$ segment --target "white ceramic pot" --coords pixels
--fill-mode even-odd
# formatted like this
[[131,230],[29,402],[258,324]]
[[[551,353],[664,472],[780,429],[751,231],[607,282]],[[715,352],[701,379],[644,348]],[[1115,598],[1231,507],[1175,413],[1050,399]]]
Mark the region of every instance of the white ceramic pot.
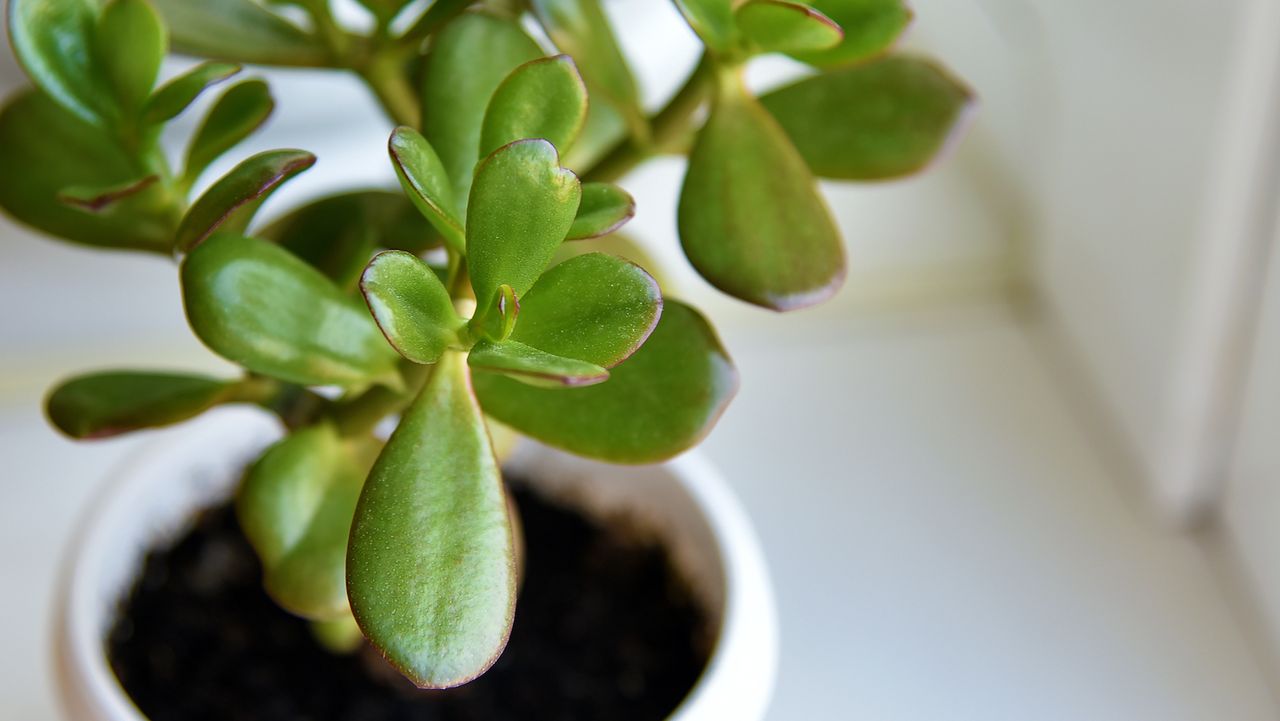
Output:
[[[676,561],[720,626],[712,658],[701,679],[669,721],[759,721],[765,714],[777,666],[777,624],[763,556],[746,516],[724,481],[696,451],[659,466],[622,467],[592,462],[529,443],[517,451],[511,463],[551,495],[565,498],[595,514],[625,510],[646,522],[673,550]],[[245,465],[280,434],[273,421],[251,411],[225,408],[175,431],[166,431],[118,471],[83,523],[66,565],[56,626],[56,669],[67,718],[77,721],[146,721],[117,682],[105,656],[104,641],[119,602],[132,584],[146,551],[179,535],[195,512],[227,497]]]

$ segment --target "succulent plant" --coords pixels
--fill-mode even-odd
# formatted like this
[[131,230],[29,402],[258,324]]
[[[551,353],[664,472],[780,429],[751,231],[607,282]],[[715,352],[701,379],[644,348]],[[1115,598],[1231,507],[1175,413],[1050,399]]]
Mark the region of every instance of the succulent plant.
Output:
[[[22,223],[75,244],[164,254],[177,259],[186,317],[204,345],[245,369],[239,380],[159,371],[112,371],[75,377],[53,390],[46,405],[52,424],[74,438],[95,438],[175,423],[226,403],[253,403],[277,414],[289,432],[250,467],[235,502],[244,532],[263,561],[265,588],[285,609],[314,621],[320,637],[337,648],[365,637],[419,687],[451,687],[480,675],[502,652],[515,613],[518,545],[492,439],[517,432],[577,454],[624,464],[660,461],[693,446],[714,423],[738,387],[735,366],[700,312],[662,293],[652,275],[630,261],[591,248],[634,216],[635,203],[617,181],[656,154],[689,155],[678,211],[679,238],[693,267],[724,293],[776,311],[800,308],[830,297],[845,276],[844,246],[814,179],[879,180],[914,173],[939,154],[973,100],[967,89],[930,61],[889,51],[912,17],[900,0],[675,0],[706,49],[696,68],[663,109],[649,113],[599,0],[361,0],[371,29],[358,32],[335,21],[328,0],[9,0],[8,25],[15,54],[34,82],[0,109],[0,206]],[[387,149],[402,192],[361,190],[316,200],[264,225],[254,216],[271,193],[317,161],[304,150],[279,149],[250,156],[191,198],[210,165],[250,136],[273,111],[270,88],[258,78],[236,81],[214,101],[178,159],[165,153],[161,133],[201,95],[241,74],[240,63],[327,68],[360,76],[396,125]],[[816,72],[757,98],[742,81],[751,57],[783,52]],[[158,85],[162,60],[170,47],[208,60]],[[398,423],[386,441],[374,431],[388,417]],[[535,22],[546,38],[535,41],[522,21]]]

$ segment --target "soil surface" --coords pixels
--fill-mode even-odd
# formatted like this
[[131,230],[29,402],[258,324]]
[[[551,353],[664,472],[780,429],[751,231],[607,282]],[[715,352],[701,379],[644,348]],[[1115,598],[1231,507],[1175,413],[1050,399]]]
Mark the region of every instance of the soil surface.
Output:
[[280,610],[262,591],[258,561],[241,534],[230,505],[206,511],[173,547],[152,552],[107,641],[109,659],[124,688],[150,721],[662,721],[679,705],[704,669],[710,645],[706,618],[673,572],[664,549],[633,541],[622,523],[603,528],[566,509],[543,500],[517,483],[513,486],[527,541],[527,570],[508,647],[493,669],[469,685],[445,691],[414,690],[369,650],[341,657],[323,650],[313,638],[307,623]]

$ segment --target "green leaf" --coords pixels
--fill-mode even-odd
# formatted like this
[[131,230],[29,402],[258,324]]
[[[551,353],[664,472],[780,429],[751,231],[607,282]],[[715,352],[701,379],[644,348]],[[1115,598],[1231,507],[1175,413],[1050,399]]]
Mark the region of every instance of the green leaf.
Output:
[[577,454],[619,463],[649,463],[665,460],[695,445],[709,431],[737,389],[737,372],[708,323],[694,309],[668,298],[660,321],[645,344],[625,362],[612,369],[608,382],[589,387],[553,390],[535,388],[497,374],[477,372],[473,381],[485,413],[525,434]]
[[511,287],[505,284],[499,286],[492,302],[479,308],[468,324],[472,337],[483,338],[498,342],[507,340],[513,332],[520,310],[519,300]]
[[628,135],[628,122],[612,104],[592,94],[590,100],[586,120],[577,140],[562,156],[562,164],[576,170],[591,168]]
[[264,123],[274,109],[274,102],[267,84],[261,80],[251,79],[232,86],[221,96],[207,114],[188,145],[182,183],[189,187],[212,162],[245,139]]
[[933,62],[908,56],[890,56],[871,63],[835,70],[803,80],[765,95],[761,100],[785,130],[813,172],[822,177],[853,180],[876,180],[900,177],[922,170],[956,138],[975,99],[970,90]]
[[243,531],[262,561],[266,591],[286,610],[309,619],[340,619],[348,610],[345,569],[348,537],[363,481],[362,469],[330,423],[299,429],[269,448],[249,470],[237,496],[236,511]]
[[170,81],[158,89],[147,102],[144,112],[144,122],[153,125],[169,121],[191,105],[200,94],[209,87],[233,76],[242,70],[239,65],[215,61],[206,61]]
[[798,60],[820,67],[830,67],[850,65],[869,59],[890,49],[911,23],[913,15],[903,0],[806,0],[806,4],[811,6],[838,24],[843,29],[843,40],[834,48],[812,51],[793,51],[788,53]]
[[142,249],[167,253],[178,219],[159,184],[153,184],[113,205],[112,213],[92,214],[61,203],[58,196],[68,189],[109,188],[136,182],[146,172],[121,151],[104,129],[86,123],[38,91],[19,92],[0,112],[0,154],[5,172],[0,172],[0,207],[17,220],[43,232],[81,244],[103,247]]
[[61,191],[57,196],[60,202],[88,212],[97,213],[108,211],[121,201],[141,193],[160,179],[158,175],[149,175],[131,181],[103,186],[72,186]]
[[227,61],[290,66],[323,66],[329,63],[329,53],[319,38],[311,36],[296,26],[252,0],[152,0],[170,29],[172,42],[178,52]]
[[141,429],[164,426],[187,420],[232,397],[236,383],[190,374],[131,371],[115,371],[94,373],[75,377],[57,387],[47,398],[46,409],[49,420],[64,434],[77,439],[103,438]]
[[468,356],[468,364],[475,369],[496,372],[530,385],[547,388],[580,387],[604,382],[609,376],[608,370],[590,362],[554,355],[513,340],[496,342],[483,339],[473,347]]
[[396,368],[399,356],[388,345],[361,300],[345,294],[318,271],[280,247],[265,241],[224,233],[208,239],[189,254],[180,267],[186,316],[196,334],[212,351],[252,371],[300,384],[360,387],[372,382],[398,383]]
[[466,203],[480,148],[481,128],[487,106],[498,85],[519,65],[544,55],[536,43],[513,21],[482,13],[466,13],[449,23],[435,36],[424,68],[422,86],[424,135],[442,162],[452,182],[455,198],[461,203]]
[[736,10],[736,23],[744,38],[753,48],[763,52],[785,52],[823,50],[839,45],[843,37],[841,27],[821,13],[806,5],[782,0],[751,0]]
[[709,49],[718,52],[726,52],[732,48],[736,38],[736,33],[731,0],[674,0],[677,7],[690,25]]
[[556,47],[574,57],[585,80],[594,104],[604,99],[626,119],[634,134],[644,134],[647,124],[640,103],[636,82],[618,45],[614,34],[598,0],[534,0],[531,4],[538,19],[549,35]]
[[416,363],[427,364],[435,363],[447,348],[458,341],[458,331],[465,323],[455,312],[450,294],[430,267],[416,256],[402,251],[387,251],[377,255],[369,264],[361,278],[360,287],[372,315],[389,342],[404,357]]
[[137,117],[154,86],[167,48],[166,30],[158,14],[147,0],[109,0],[99,17],[93,43],[97,62],[114,94],[115,100],[126,117]]
[[554,355],[582,360],[611,369],[631,356],[646,340],[658,322],[662,309],[662,298],[656,281],[639,266],[620,258],[602,253],[588,253],[565,261],[547,271],[521,300],[520,318],[510,338]]
[[338,194],[320,199],[299,208],[256,232],[258,236],[275,242],[318,269],[344,289],[354,289],[369,260],[379,248],[403,249],[418,252],[439,245],[440,238],[402,193],[372,190]]
[[420,687],[441,688],[459,685],[480,675],[497,659],[508,639],[514,613],[516,585],[512,528],[500,474],[482,415],[469,386],[467,365],[461,353],[449,352],[442,357],[424,390],[406,413],[370,473],[356,511],[348,555],[348,591],[352,609],[363,632],[390,663]]
[[581,184],[573,173],[560,167],[555,148],[545,140],[531,139],[514,142],[494,152],[478,166],[466,220],[468,268],[475,296],[480,303],[488,303],[501,284],[510,285],[518,297],[523,297],[545,268],[555,250],[565,238],[573,222],[581,197]]
[[507,144],[520,139],[543,138],[562,151],[570,147],[583,127],[587,112],[587,90],[572,59],[565,54],[531,61],[517,68],[496,89],[488,106],[482,128],[480,148],[482,157]]
[[107,82],[95,64],[92,39],[98,8],[96,0],[10,0],[8,18],[9,35],[14,53],[34,83],[59,104],[81,120],[93,125],[108,125],[118,117],[118,111]]
[[567,240],[579,240],[596,238],[611,234],[635,216],[635,201],[623,188],[609,183],[600,183],[591,182],[582,184],[582,198],[574,221],[568,233]]
[[208,188],[190,207],[177,230],[174,247],[183,251],[189,251],[218,231],[240,232],[246,228],[261,205],[278,187],[299,173],[309,169],[315,162],[315,156],[305,151],[287,149],[263,152],[250,157],[238,165]]
[[460,251],[465,248],[465,236],[448,175],[441,161],[428,141],[419,132],[402,125],[394,130],[389,139],[389,153],[398,178],[406,194],[423,215],[441,234],[451,246]]
[[741,86],[738,77],[723,76],[706,125],[700,132],[692,152],[678,207],[678,225],[682,245],[691,263],[705,279],[723,291],[740,299],[776,310],[793,310],[823,301],[836,291],[845,277],[843,242],[803,159],[774,119]]

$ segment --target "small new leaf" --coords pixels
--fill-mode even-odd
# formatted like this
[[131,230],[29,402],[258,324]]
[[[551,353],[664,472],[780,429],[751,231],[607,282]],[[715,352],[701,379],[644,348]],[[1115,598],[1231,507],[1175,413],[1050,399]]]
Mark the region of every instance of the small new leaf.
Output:
[[282,184],[315,164],[315,156],[305,151],[288,149],[264,152],[248,158],[217,181],[194,202],[180,222],[173,246],[180,251],[189,251],[218,231],[240,232],[247,228],[263,201]]
[[439,360],[425,388],[407,411],[370,472],[358,504],[350,538],[347,572],[350,606],[363,632],[388,661],[421,688],[444,688],[462,684],[480,675],[495,662],[508,640],[514,615],[516,584],[512,527],[502,482],[482,414],[469,386],[467,365],[461,353],[449,351]]
[[195,417],[229,397],[236,383],[190,374],[131,371],[93,373],[76,377],[61,384],[46,399],[46,413],[53,425],[66,435],[78,439],[104,438],[141,429],[165,426]]
[[402,126],[395,129],[390,137],[388,147],[393,166],[405,192],[416,207],[456,250],[465,250],[465,240],[463,227],[448,175],[440,159],[428,141],[414,129]]
[[189,188],[200,175],[213,161],[245,139],[264,123],[274,109],[274,101],[265,82],[254,78],[234,85],[223,94],[209,111],[201,125],[191,139],[187,150],[182,183]]
[[472,368],[500,373],[530,385],[547,388],[578,387],[597,384],[609,379],[609,370],[586,361],[554,355],[514,340],[498,342],[482,340],[471,349],[467,361]]
[[168,82],[157,90],[147,102],[144,112],[144,124],[155,125],[171,120],[192,104],[201,93],[211,86],[229,78],[238,73],[241,69],[239,65],[215,61],[206,61]]
[[487,156],[495,150],[516,140],[531,138],[544,138],[563,153],[570,147],[583,127],[587,113],[587,89],[572,59],[566,54],[531,61],[515,69],[496,89],[488,106],[481,131],[480,157]]
[[634,217],[636,208],[635,202],[631,195],[620,187],[610,183],[587,182],[582,184],[582,197],[575,219],[568,233],[567,240],[580,240],[598,238],[609,234],[619,229]]
[[373,317],[391,345],[408,360],[422,364],[434,364],[450,345],[457,343],[459,330],[464,322],[455,311],[449,293],[430,267],[416,256],[402,251],[386,251],[377,255],[369,264],[361,277],[360,288]]
[[520,310],[519,300],[514,291],[509,285],[500,285],[492,303],[480,308],[468,324],[474,338],[485,338],[497,342],[504,341],[512,335]]
[[808,5],[780,0],[751,0],[736,10],[736,25],[751,49],[761,52],[789,52],[822,50],[837,46],[843,38],[843,30],[833,21]]
[[126,118],[136,119],[151,91],[157,78],[162,60],[167,49],[167,38],[164,26],[158,14],[147,0],[110,0],[103,9],[98,20],[94,36],[94,54],[119,107]]

